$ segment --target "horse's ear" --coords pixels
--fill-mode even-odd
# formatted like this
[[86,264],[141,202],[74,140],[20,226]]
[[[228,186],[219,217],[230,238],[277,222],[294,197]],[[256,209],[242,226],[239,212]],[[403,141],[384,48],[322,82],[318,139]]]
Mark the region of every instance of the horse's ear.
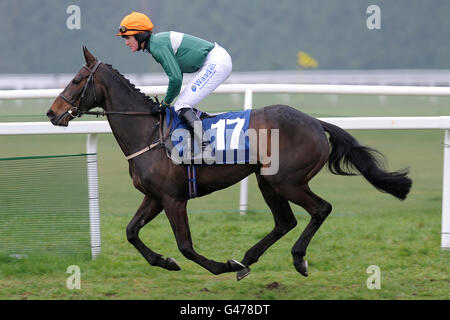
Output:
[[86,46],[83,46],[83,53],[86,61],[86,65],[87,63],[88,65],[97,59],[89,52],[89,51]]

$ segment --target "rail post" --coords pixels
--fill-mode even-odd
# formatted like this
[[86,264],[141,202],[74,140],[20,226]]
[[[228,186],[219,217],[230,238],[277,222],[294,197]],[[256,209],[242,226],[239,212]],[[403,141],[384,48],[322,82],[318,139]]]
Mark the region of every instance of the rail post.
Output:
[[441,249],[450,249],[450,198],[449,200],[450,192],[450,130],[446,128],[445,133],[444,143],[443,172],[443,191],[442,202],[442,213],[441,236]]
[[91,253],[92,259],[95,259],[100,254],[101,250],[100,216],[99,205],[98,171],[97,166],[97,156],[98,134],[88,134],[86,146],[87,154],[87,164],[88,186],[89,208],[90,233]]
[[[241,181],[240,186],[240,215],[245,215],[248,207],[248,176]],[[253,99],[253,92],[251,89],[247,88],[245,91],[244,108],[244,110],[250,110],[252,109]]]

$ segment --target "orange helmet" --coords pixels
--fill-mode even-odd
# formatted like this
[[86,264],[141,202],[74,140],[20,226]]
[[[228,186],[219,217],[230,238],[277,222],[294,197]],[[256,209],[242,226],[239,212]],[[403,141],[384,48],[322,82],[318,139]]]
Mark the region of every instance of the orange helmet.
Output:
[[145,31],[153,31],[153,24],[149,18],[149,17],[144,14],[137,12],[132,12],[132,13],[124,17],[120,24],[119,31],[115,36],[133,35]]

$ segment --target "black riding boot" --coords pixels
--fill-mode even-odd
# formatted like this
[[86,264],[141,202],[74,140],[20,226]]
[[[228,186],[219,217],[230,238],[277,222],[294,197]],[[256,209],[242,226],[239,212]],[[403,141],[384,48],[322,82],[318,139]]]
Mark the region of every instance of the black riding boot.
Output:
[[[202,149],[203,149],[211,142],[207,141],[203,141],[204,133],[203,127],[202,127],[200,118],[199,118],[193,110],[194,109],[188,108],[181,108],[178,113],[180,117],[192,130],[194,134],[195,138],[196,141],[201,142]],[[201,130],[195,130],[194,123],[198,120],[200,125],[199,128]]]

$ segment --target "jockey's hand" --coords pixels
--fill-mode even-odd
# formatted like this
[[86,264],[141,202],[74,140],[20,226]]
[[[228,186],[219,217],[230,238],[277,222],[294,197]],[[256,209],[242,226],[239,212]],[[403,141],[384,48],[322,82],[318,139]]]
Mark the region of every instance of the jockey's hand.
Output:
[[171,105],[167,103],[163,100],[165,99],[163,99],[160,104],[161,109],[162,108],[168,107]]

